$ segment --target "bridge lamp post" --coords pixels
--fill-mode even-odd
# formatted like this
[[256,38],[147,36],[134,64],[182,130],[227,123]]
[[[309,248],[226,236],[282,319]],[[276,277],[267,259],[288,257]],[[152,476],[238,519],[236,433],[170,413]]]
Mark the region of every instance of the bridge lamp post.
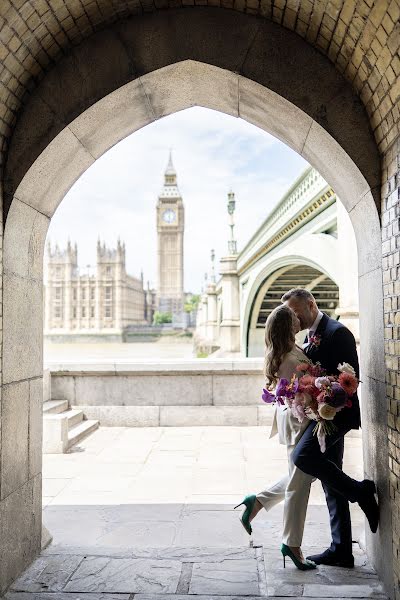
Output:
[[234,255],[237,254],[237,242],[234,238],[234,215],[236,202],[235,201],[235,195],[231,190],[228,194],[228,203],[227,208],[229,216],[229,224],[231,231],[231,237],[228,243],[228,250],[230,255]]

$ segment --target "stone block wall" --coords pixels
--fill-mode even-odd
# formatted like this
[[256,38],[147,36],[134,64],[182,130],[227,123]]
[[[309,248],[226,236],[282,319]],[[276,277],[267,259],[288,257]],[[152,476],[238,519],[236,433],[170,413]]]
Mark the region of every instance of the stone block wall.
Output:
[[62,365],[51,367],[51,378],[52,400],[68,400],[69,405],[81,409],[87,418],[99,420],[102,426],[119,426],[140,427],[212,425],[219,426],[247,426],[268,425],[272,423],[273,407],[261,403],[261,392],[264,382],[262,371],[263,359],[248,359],[226,360],[218,359],[199,361],[171,361],[157,365],[151,363],[129,364],[97,364],[94,369],[90,364]]
[[394,143],[384,157],[383,171],[382,208],[382,235],[384,314],[385,326],[384,330],[386,367],[386,390],[388,413],[388,442],[389,446],[390,494],[392,505],[394,584],[396,600],[400,600],[400,137]]

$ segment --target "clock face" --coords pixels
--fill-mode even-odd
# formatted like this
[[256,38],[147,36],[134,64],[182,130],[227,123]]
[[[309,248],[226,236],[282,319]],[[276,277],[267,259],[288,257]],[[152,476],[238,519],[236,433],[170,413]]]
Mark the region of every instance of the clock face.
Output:
[[169,223],[169,224],[174,222],[176,220],[176,216],[175,211],[169,208],[170,209],[165,210],[162,216],[164,222]]

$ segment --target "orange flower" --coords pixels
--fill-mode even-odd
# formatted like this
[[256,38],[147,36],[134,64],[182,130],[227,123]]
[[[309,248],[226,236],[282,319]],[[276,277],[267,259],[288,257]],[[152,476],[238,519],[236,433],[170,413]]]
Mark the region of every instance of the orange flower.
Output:
[[346,393],[350,396],[354,395],[357,390],[358,384],[357,378],[353,375],[352,374],[343,372],[344,373],[341,373],[338,379],[339,383]]

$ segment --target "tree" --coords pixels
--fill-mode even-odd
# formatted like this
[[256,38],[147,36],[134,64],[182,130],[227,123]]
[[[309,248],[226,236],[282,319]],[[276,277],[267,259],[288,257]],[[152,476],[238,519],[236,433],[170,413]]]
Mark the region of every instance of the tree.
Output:
[[192,295],[188,302],[185,303],[184,308],[185,312],[189,313],[197,310],[198,305],[200,301],[200,294]]
[[153,324],[158,325],[164,324],[167,323],[172,323],[172,314],[169,312],[162,312],[156,311],[154,314],[153,320]]

